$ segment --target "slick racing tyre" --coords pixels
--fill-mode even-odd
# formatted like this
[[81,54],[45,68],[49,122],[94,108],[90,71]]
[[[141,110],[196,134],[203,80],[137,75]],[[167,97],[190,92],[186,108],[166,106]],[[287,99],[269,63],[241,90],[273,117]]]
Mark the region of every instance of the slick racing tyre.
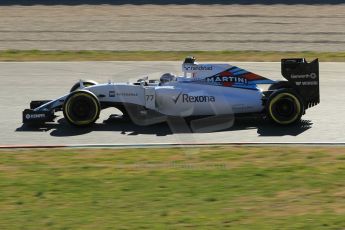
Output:
[[[82,82],[85,87],[87,87],[98,84],[98,83],[92,80],[83,80]],[[76,90],[80,89],[80,82],[78,82],[74,84],[70,90],[70,92],[76,91]]]
[[271,120],[278,124],[283,125],[288,125],[300,121],[301,116],[304,114],[304,107],[302,101],[300,97],[294,90],[290,89],[280,89],[270,95],[266,105],[266,110],[268,115]]
[[72,125],[81,127],[88,126],[92,125],[98,119],[101,109],[99,101],[95,95],[91,92],[82,90],[78,90],[73,92],[67,97],[63,106],[63,113],[66,120]]

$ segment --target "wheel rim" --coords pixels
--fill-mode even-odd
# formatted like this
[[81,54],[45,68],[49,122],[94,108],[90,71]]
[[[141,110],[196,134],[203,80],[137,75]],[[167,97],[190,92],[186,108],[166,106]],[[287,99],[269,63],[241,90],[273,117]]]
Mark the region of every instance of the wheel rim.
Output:
[[293,115],[296,110],[296,106],[294,101],[290,98],[283,98],[276,102],[276,103],[274,106],[274,110],[276,114],[281,117],[289,118]]
[[65,110],[65,114],[68,120],[72,123],[78,125],[85,125],[89,124],[93,122],[97,119],[99,109],[98,104],[95,98],[94,98],[90,95],[83,93],[78,93],[76,94],[71,96],[66,103]]
[[301,104],[298,98],[294,95],[290,93],[281,93],[272,99],[272,100],[269,107],[269,111],[272,118],[275,122],[282,124],[288,124],[292,123],[297,120],[301,112]]

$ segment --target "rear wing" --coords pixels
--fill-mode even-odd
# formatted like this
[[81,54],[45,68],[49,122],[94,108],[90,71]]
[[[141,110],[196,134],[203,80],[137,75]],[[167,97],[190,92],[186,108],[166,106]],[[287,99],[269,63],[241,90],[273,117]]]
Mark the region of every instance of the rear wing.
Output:
[[293,86],[297,90],[304,100],[305,105],[306,109],[316,105],[320,102],[319,81],[319,65],[318,58],[309,63],[303,58],[292,58],[290,59],[281,59],[281,72],[284,78],[288,80]]

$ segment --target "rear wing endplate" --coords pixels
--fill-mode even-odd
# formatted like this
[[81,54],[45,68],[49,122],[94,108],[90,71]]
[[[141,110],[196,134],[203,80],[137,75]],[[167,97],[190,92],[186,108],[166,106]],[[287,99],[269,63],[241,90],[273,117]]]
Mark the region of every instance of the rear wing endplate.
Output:
[[288,80],[303,98],[306,108],[308,108],[316,105],[320,102],[319,81],[319,65],[318,58],[309,63],[303,58],[292,58],[290,59],[281,59],[281,72],[284,78]]

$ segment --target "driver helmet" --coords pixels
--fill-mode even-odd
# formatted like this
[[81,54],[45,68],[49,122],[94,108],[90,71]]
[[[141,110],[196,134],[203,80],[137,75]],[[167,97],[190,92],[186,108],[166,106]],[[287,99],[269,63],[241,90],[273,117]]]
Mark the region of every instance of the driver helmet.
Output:
[[165,82],[169,82],[175,80],[176,76],[174,74],[170,73],[164,73],[160,78],[160,82],[165,83]]

